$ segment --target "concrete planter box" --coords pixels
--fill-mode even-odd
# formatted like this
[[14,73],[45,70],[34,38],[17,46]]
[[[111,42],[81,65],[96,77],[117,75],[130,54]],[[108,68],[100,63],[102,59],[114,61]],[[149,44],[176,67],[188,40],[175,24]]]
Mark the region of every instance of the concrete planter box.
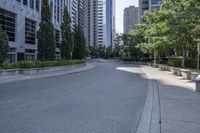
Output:
[[164,71],[169,71],[169,66],[165,65],[159,64],[159,70]]
[[148,63],[148,66],[153,66],[153,63]]
[[182,76],[181,69],[177,68],[177,74],[175,75],[179,76]]
[[181,75],[182,76],[187,79],[190,79],[191,77],[191,71],[189,70],[184,69],[180,69]]
[[4,70],[0,70],[0,77],[10,76],[25,75],[31,75],[40,74],[52,72],[61,71],[72,70],[70,69],[78,68],[86,66],[86,64],[78,64],[76,65],[68,65],[64,66],[50,67],[38,68],[22,69],[16,69]]
[[177,68],[175,67],[170,67],[169,70],[172,74],[177,74]]
[[196,72],[191,72],[190,79],[190,80],[195,81],[196,79],[200,74],[200,73]]
[[20,69],[11,69],[9,70],[0,70],[0,77],[7,76],[15,76],[20,74]]
[[164,65],[159,65],[159,70],[164,71],[166,70],[166,66]]

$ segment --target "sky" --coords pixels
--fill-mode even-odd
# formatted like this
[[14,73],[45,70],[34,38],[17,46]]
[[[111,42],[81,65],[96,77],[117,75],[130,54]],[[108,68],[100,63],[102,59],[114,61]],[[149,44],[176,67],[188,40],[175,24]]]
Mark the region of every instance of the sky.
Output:
[[116,0],[116,32],[119,33],[123,33],[123,12],[125,8],[131,6],[129,5],[133,5],[137,7],[138,7],[139,3],[139,0]]

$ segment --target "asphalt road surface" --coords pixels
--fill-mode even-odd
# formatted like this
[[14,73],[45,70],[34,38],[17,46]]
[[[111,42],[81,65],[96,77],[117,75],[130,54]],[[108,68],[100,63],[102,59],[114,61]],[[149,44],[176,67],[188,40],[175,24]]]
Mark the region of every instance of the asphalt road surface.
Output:
[[20,81],[17,82],[0,84],[0,133],[133,133],[136,131],[138,124],[144,105],[147,93],[148,81],[145,76],[138,67],[131,65],[127,65],[117,62],[110,62],[106,63],[97,63],[97,68],[79,73],[39,79]]

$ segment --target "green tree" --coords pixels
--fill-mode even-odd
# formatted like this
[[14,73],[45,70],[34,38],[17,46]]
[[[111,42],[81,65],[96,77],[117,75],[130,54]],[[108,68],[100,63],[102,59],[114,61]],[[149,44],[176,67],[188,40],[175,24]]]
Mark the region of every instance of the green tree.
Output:
[[119,53],[121,48],[122,42],[122,35],[118,35],[120,36],[117,36],[116,41],[116,43],[114,47],[114,57],[119,57]]
[[71,30],[71,20],[68,10],[67,5],[64,10],[63,21],[61,25],[62,36],[61,47],[61,55],[62,59],[72,59],[73,48],[74,48],[73,34]]
[[54,60],[55,58],[55,47],[56,43],[55,39],[54,28],[52,24],[51,17],[51,10],[48,3],[48,0],[43,0],[41,15],[41,21],[39,25],[40,27],[39,31],[37,32],[38,44],[38,59],[43,60]]
[[91,46],[89,46],[90,54],[92,57],[99,58],[100,54],[100,50],[98,48]]
[[9,51],[9,47],[8,43],[9,43],[7,34],[2,30],[1,25],[0,26],[0,64],[4,63],[3,62],[7,57],[7,55]]
[[108,58],[112,58],[113,57],[113,53],[112,46],[110,46],[106,48],[106,57]]
[[79,59],[83,59],[86,55],[86,42],[84,34],[82,29],[80,25],[76,26],[75,26],[74,41],[74,57],[72,58]]
[[[170,10],[174,12],[174,16],[169,19],[168,20],[168,27],[170,28],[170,32],[172,36],[176,43],[176,47],[181,51],[182,51],[182,67],[185,67],[186,59],[186,53],[190,47],[194,44],[194,41],[192,35],[192,29],[194,29],[194,25],[192,15],[191,9],[189,5],[190,5],[190,1],[186,0],[174,1],[170,0],[172,1],[166,1],[163,4],[165,10]],[[164,5],[166,4],[167,6]]]

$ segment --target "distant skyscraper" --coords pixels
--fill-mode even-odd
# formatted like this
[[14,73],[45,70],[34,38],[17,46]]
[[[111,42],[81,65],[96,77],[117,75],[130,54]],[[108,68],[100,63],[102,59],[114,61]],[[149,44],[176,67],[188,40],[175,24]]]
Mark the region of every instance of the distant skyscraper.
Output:
[[124,33],[125,33],[131,30],[135,30],[136,28],[136,24],[140,23],[139,22],[139,8],[134,6],[130,6],[130,7],[124,9],[124,19],[123,17],[124,21]]
[[71,9],[71,15],[72,27],[74,30],[75,25],[79,24],[78,23],[78,0],[71,0],[71,7],[70,5]]
[[143,21],[142,16],[143,16],[145,11],[150,11],[159,9],[162,2],[162,0],[139,0],[139,5],[140,19],[140,23],[144,22]]
[[106,27],[106,4],[105,0],[98,0],[98,46],[101,47],[105,46],[106,40],[106,30],[104,29],[106,29],[105,25]]
[[98,30],[98,0],[84,0],[85,6],[84,12],[85,14],[85,26],[84,31],[87,42],[89,46],[92,46],[97,47],[98,41],[97,43],[98,37],[98,32],[97,34]]
[[115,41],[116,32],[115,25],[115,0],[106,0],[106,44],[107,48],[109,46],[113,46]]
[[150,6],[149,4],[149,9],[150,11],[159,9],[162,2],[162,0],[149,0]]
[[84,15],[85,4],[84,0],[78,0],[78,23],[82,28],[83,30],[84,28],[84,17],[85,13]]

